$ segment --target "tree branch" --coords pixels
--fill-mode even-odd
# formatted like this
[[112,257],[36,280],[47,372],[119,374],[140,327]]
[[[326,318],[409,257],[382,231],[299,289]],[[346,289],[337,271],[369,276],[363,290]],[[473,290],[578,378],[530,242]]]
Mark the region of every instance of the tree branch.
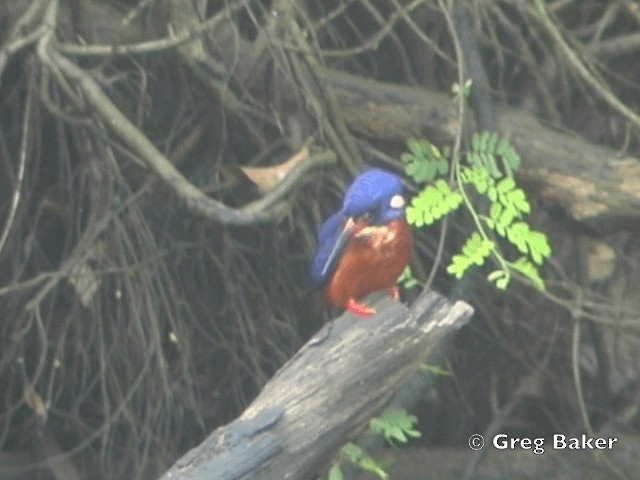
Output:
[[[519,174],[542,194],[545,200],[562,208],[575,220],[593,226],[635,219],[640,215],[640,160],[629,156],[621,158],[615,150],[591,143],[575,135],[567,134],[545,126],[527,113],[513,109],[503,108],[496,111],[496,127],[498,133],[509,138],[524,160]],[[329,70],[327,75],[348,128],[356,134],[380,142],[386,141],[403,144],[408,136],[425,136],[436,143],[451,144],[456,132],[456,113],[448,95],[419,88],[383,83]],[[228,23],[222,22],[211,34],[215,53],[209,54],[212,62],[224,69],[241,84],[256,78],[264,78],[267,62],[253,54],[253,45],[239,38],[236,31]],[[196,200],[188,195],[191,203],[200,203],[197,208],[211,218],[232,218],[231,223],[250,223],[254,221],[233,213],[218,213],[210,202]],[[103,15],[97,15],[92,20],[112,23],[120,21],[109,10],[104,9]],[[193,60],[188,67],[193,69],[203,58]],[[143,32],[130,32],[129,37],[142,36]],[[203,21],[201,29],[210,28],[208,21]],[[97,31],[109,31],[106,27]]]
[[385,297],[376,302],[377,314],[370,319],[362,320],[346,314],[326,325],[272,378],[256,399],[237,420],[216,430],[200,445],[185,455],[163,476],[162,480],[178,479],[189,480],[214,478],[218,480],[308,478],[320,469],[354,432],[361,428],[380,410],[444,337],[468,322],[473,309],[461,301],[453,305],[438,293],[430,292],[421,296],[410,309]]
[[141,158],[149,169],[162,180],[190,210],[212,221],[232,225],[247,225],[271,221],[282,215],[288,207],[288,203],[282,199],[293,187],[298,179],[309,169],[335,162],[335,156],[330,152],[310,157],[292,170],[277,188],[259,200],[241,209],[234,209],[207,196],[179,172],[173,165],[153,144],[111,101],[91,76],[52,48],[42,48],[40,54],[44,63],[58,70],[78,86],[84,95],[85,99],[101,119],[107,128],[114,133],[134,152]]
[[[575,221],[595,226],[629,221],[640,217],[640,160],[630,156],[620,157],[617,151],[591,143],[584,139],[546,126],[525,112],[503,107],[496,110],[496,129],[499,134],[509,139],[523,159],[518,174],[549,204],[562,207]],[[358,134],[372,139],[403,144],[407,137],[426,137],[435,142],[449,144],[453,141],[456,124],[454,107],[448,95],[411,87],[382,83],[343,73],[331,72],[329,77],[349,127]]]

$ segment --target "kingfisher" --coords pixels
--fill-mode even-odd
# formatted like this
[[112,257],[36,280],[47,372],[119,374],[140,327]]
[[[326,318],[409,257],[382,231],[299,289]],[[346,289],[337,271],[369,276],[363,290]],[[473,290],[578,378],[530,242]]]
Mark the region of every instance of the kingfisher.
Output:
[[357,176],[346,192],[341,209],[326,220],[319,230],[318,246],[311,270],[311,283],[315,288],[323,287],[325,299],[331,304],[364,318],[373,315],[376,311],[359,302],[365,295],[385,288],[392,299],[399,300],[399,294],[395,282],[408,263],[411,249],[411,233],[405,218],[402,182],[397,176],[380,169],[369,169]]

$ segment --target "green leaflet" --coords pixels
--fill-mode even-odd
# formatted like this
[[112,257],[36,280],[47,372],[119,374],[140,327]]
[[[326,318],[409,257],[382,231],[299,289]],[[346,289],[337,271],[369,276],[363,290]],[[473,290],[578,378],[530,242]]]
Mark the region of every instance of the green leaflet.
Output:
[[453,255],[452,262],[447,268],[447,272],[459,279],[460,279],[469,268],[474,265],[479,266],[483,265],[485,260],[489,255],[495,244],[487,239],[482,238],[478,232],[474,232],[466,241],[462,249],[462,254]]
[[[485,169],[495,178],[499,178],[505,175],[512,178],[513,171],[518,169],[520,165],[520,157],[510,143],[503,139],[499,139],[496,133],[484,131],[476,133],[472,136],[472,148],[467,157],[471,166]],[[498,167],[498,161],[501,161],[504,175]]]
[[406,211],[407,221],[410,225],[414,225],[419,228],[425,225],[430,225],[444,216],[458,208],[463,203],[463,196],[458,192],[452,191],[450,186],[442,179],[437,179],[433,185],[428,185],[416,196],[412,200],[411,205],[407,207]]
[[329,470],[327,480],[343,480],[344,476],[340,467],[340,463],[334,463]]
[[[477,132],[472,136],[470,149],[463,157],[455,172],[457,180],[453,186],[442,178],[448,171],[448,151],[443,153],[431,143],[425,140],[410,139],[407,143],[409,151],[401,157],[407,172],[418,184],[427,184],[412,200],[406,211],[407,223],[419,228],[432,224],[464,205],[474,220],[477,228],[464,243],[461,253],[452,256],[447,272],[459,279],[472,267],[481,267],[490,256],[500,265],[499,269],[489,274],[487,278],[499,289],[507,289],[513,270],[530,281],[537,289],[544,290],[544,283],[537,268],[553,253],[545,234],[530,227],[525,218],[532,210],[524,190],[517,185],[513,172],[519,168],[521,161],[518,154],[510,143],[493,132]],[[523,255],[512,263],[504,255],[489,231],[504,239]],[[479,214],[474,205],[475,201],[472,192],[489,200],[488,216]]]
[[[382,480],[388,479],[388,474],[377,464],[373,458],[369,456],[356,444],[350,442],[342,447],[341,452],[342,454],[347,460],[356,465],[361,469],[372,473]],[[341,470],[339,475],[342,475]]]
[[417,421],[416,417],[409,414],[403,409],[389,410],[382,413],[380,417],[377,417],[371,420],[370,425],[371,431],[379,433],[388,441],[392,443],[397,442],[403,444],[407,442],[409,438],[421,438],[420,432],[415,430],[414,426]]
[[544,291],[544,283],[542,279],[539,274],[538,269],[532,264],[530,260],[525,257],[521,257],[512,264],[512,266],[514,269],[527,278],[533,283],[533,285],[541,291]]
[[433,181],[437,175],[445,175],[448,171],[448,163],[446,157],[436,146],[425,140],[410,139],[406,142],[409,152],[401,154],[401,160],[405,166],[406,173],[417,183],[421,184]]
[[406,291],[417,286],[421,284],[414,276],[410,266],[407,265],[396,281],[396,285],[401,285]]

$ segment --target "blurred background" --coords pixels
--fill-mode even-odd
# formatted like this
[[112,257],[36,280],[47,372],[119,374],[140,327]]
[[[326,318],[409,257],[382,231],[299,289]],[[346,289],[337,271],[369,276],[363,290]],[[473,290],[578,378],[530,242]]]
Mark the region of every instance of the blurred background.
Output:
[[[307,284],[319,224],[339,207],[346,184],[368,164],[403,173],[400,157],[408,137],[423,137],[441,147],[451,147],[460,126],[464,148],[474,130],[491,130],[511,140],[524,161],[518,176],[534,207],[530,224],[548,235],[554,254],[542,273],[548,288],[544,294],[515,281],[504,294],[485,281],[484,271],[457,282],[444,271],[473,225],[461,214],[450,221],[442,259],[434,264],[441,224],[415,232],[412,271],[422,283],[435,267],[433,289],[474,305],[475,317],[444,349],[437,362],[447,375],[420,374],[422,383],[404,394],[423,436],[406,447],[382,450],[391,478],[640,478],[638,430],[640,426],[640,263],[637,220],[640,213],[639,119],[640,3],[629,0],[484,1],[368,0],[285,1],[143,0],[19,0],[0,3],[0,479],[153,479],[217,427],[237,417],[274,373],[321,326],[336,315]],[[555,433],[620,437],[614,452],[551,452],[536,457],[529,451],[475,453],[467,447],[470,434],[550,438]],[[460,118],[451,92],[460,70],[474,82],[464,118]],[[418,287],[401,293],[408,302],[420,292]],[[418,191],[407,179],[408,196]],[[53,456],[56,464],[38,463]]]

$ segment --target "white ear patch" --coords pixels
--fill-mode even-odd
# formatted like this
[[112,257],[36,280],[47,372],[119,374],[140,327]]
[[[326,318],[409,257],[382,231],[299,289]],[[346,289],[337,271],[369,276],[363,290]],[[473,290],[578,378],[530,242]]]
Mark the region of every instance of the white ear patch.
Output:
[[395,195],[391,198],[390,202],[390,206],[395,209],[400,209],[404,207],[405,203],[404,198],[400,195]]

